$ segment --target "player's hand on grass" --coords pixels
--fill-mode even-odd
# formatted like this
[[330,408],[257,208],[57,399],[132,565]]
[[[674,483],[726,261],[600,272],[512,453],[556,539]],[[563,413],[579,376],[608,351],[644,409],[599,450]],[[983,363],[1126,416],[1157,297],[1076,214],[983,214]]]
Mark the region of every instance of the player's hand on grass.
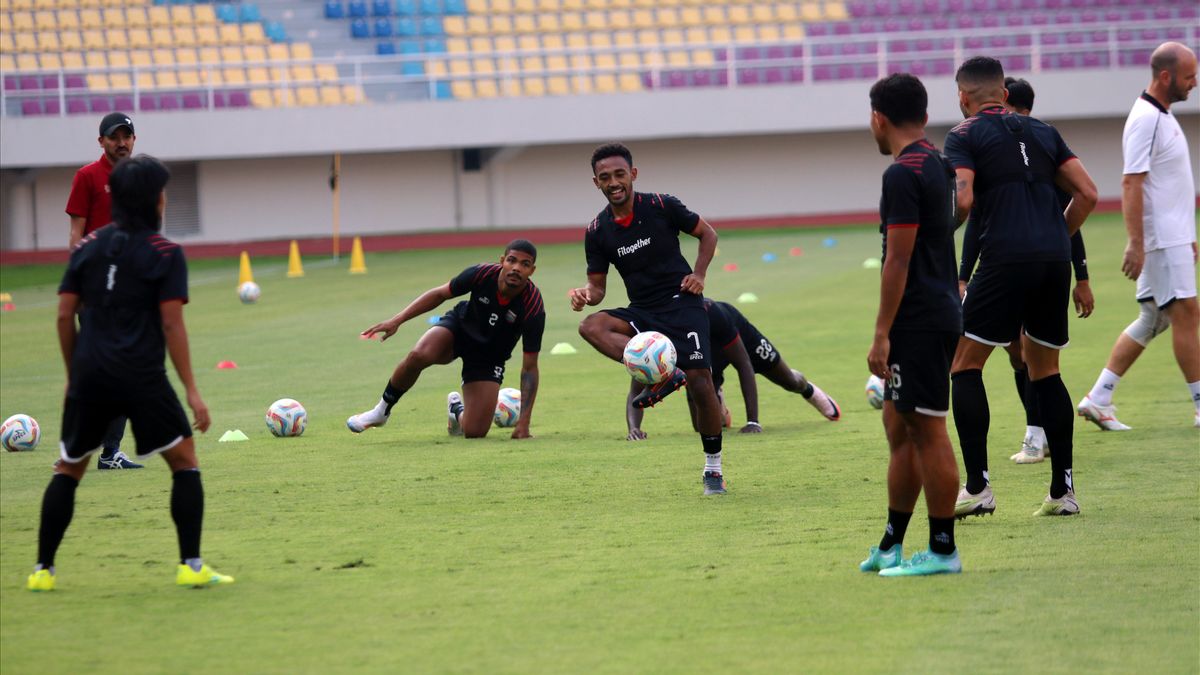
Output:
[[740,429],[738,433],[743,434],[755,434],[764,432],[762,426],[756,422],[749,422]]
[[693,273],[684,277],[680,287],[683,292],[699,295],[703,293],[705,286],[705,276]]
[[363,339],[372,339],[375,335],[382,334],[380,341],[385,341],[396,333],[399,326],[390,319],[389,320],[378,323],[365,330],[360,334]]
[[1127,244],[1123,255],[1122,270],[1126,277],[1132,280],[1136,280],[1140,275],[1144,262],[1144,251],[1142,245],[1131,243]]
[[648,438],[647,434],[643,431],[639,429],[631,429],[627,436],[627,441],[636,441],[645,440]]
[[193,412],[195,420],[193,424],[193,427],[203,433],[207,431],[211,424],[211,420],[208,408],[197,391],[194,390],[187,393],[187,400],[189,407]]
[[870,350],[867,358],[869,370],[873,374],[886,380],[891,376],[887,363],[888,358],[890,354],[890,339],[886,336],[876,336]]
[[1086,318],[1092,314],[1094,309],[1095,303],[1094,296],[1090,288],[1090,284],[1087,280],[1077,281],[1072,294],[1074,305],[1077,313],[1080,318]]
[[584,306],[590,304],[591,296],[587,288],[579,288],[571,289],[568,294],[572,311],[581,311]]

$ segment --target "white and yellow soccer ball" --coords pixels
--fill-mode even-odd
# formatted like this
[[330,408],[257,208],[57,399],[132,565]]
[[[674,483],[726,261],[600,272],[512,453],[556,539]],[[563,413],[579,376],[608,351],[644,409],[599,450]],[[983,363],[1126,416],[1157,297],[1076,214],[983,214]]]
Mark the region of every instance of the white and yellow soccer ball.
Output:
[[40,439],[40,428],[36,420],[27,414],[15,414],[4,421],[0,428],[0,440],[7,451],[14,452],[33,451],[36,447]]
[[238,296],[243,304],[251,304],[256,302],[261,296],[261,289],[254,281],[246,281],[239,286],[238,291]]
[[494,421],[496,426],[504,428],[513,427],[519,418],[521,407],[521,394],[519,390],[514,388],[504,388],[499,391],[496,408],[494,414]]
[[272,434],[277,437],[290,437],[299,436],[304,432],[307,422],[307,412],[301,404],[293,399],[283,398],[272,403],[265,416],[266,425]]
[[653,331],[639,333],[629,340],[623,352],[623,363],[633,379],[643,384],[656,384],[668,378],[676,369],[677,355],[676,350],[671,340],[661,333]]
[[872,374],[868,379],[865,386],[865,393],[867,402],[875,409],[880,409],[883,407],[885,388],[885,384],[883,380],[877,376]]

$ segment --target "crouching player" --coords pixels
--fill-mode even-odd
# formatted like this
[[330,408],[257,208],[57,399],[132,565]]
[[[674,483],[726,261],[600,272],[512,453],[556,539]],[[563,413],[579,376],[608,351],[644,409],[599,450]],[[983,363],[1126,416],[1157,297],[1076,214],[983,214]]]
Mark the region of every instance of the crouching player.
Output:
[[498,264],[473,265],[445,284],[426,291],[391,319],[375,324],[360,334],[365,340],[380,334],[382,342],[392,336],[402,324],[437,307],[447,300],[470,293],[470,297],[442,316],[421,338],[393,372],[376,407],[348,418],[347,426],[354,434],[385,425],[396,402],[414,385],[423,370],[434,364],[445,365],[461,358],[463,393],[452,392],[447,396],[448,432],[470,438],[484,438],[490,429],[505,366],[519,338],[524,351],[520,381],[522,408],[511,438],[529,438],[531,417],[538,388],[538,360],[545,324],[544,304],[539,289],[528,279],[536,271],[536,247],[528,240],[518,239],[508,244]]

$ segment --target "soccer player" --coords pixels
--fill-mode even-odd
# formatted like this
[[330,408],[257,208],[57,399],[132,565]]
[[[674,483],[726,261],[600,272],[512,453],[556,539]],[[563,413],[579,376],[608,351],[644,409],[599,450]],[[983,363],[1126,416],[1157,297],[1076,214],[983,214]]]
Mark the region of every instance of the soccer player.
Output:
[[473,438],[484,438],[490,430],[506,365],[519,338],[524,351],[520,378],[521,410],[511,438],[518,439],[531,438],[530,423],[539,383],[538,358],[545,325],[545,312],[541,293],[529,279],[536,269],[537,250],[531,242],[519,238],[507,244],[498,264],[485,263],[468,267],[448,282],[425,292],[392,318],[374,325],[360,333],[365,340],[379,334],[384,342],[404,323],[435,308],[451,298],[471,294],[443,316],[421,338],[393,372],[376,407],[348,418],[347,426],[354,434],[385,425],[396,402],[414,385],[423,370],[434,364],[444,365],[461,358],[462,393],[452,392],[447,396],[448,433]]
[[[726,493],[721,460],[722,417],[710,370],[710,335],[702,300],[706,271],[715,251],[718,235],[708,223],[672,195],[635,192],[632,186],[638,175],[628,148],[616,143],[599,146],[591,155],[594,185],[605,195],[609,205],[589,224],[585,236],[587,285],[568,291],[572,311],[599,304],[605,299],[609,266],[614,264],[623,279],[630,305],[625,308],[601,310],[586,317],[579,326],[580,335],[603,355],[620,363],[627,340],[640,331],[660,331],[673,341],[678,357],[678,367],[672,375],[634,399],[635,407],[652,406],[686,383],[699,408],[699,430],[706,459],[702,477],[705,495]],[[681,255],[678,234],[686,233],[700,240],[694,268]]]
[[[125,113],[114,112],[105,116],[100,123],[98,141],[103,152],[98,160],[79,169],[75,174],[65,211],[70,219],[68,247],[74,249],[82,238],[111,222],[111,203],[108,181],[110,173],[117,162],[132,155],[136,138],[132,121]],[[113,419],[112,424],[104,439],[102,453],[96,464],[100,470],[121,469],[140,469],[144,466],[131,461],[119,448],[125,429],[127,420],[123,415]]]
[[[771,342],[733,305],[705,298],[703,303],[708,313],[711,343],[725,346],[713,352],[713,380],[722,409],[725,427],[731,426],[722,391],[725,368],[731,365],[737,371],[748,423],[740,429],[738,433],[759,433],[764,430],[759,421],[757,391],[754,374],[761,374],[784,390],[802,395],[806,401],[830,421],[840,420],[840,409],[835,401],[798,371],[791,369]],[[628,440],[641,440],[647,438],[641,427],[645,409],[633,407],[633,401],[646,387],[634,380],[627,398],[626,417],[629,428]],[[694,428],[698,431],[698,411],[693,398],[688,391],[688,401]]]
[[233,583],[234,578],[219,574],[201,561],[200,550],[204,497],[191,427],[164,369],[164,355],[169,354],[195,417],[193,426],[203,433],[210,427],[210,414],[195,384],[182,308],[188,298],[186,261],[181,247],[159,234],[169,172],[158,160],[144,155],[118,162],[110,176],[113,224],[86,235],[74,250],[60,287],[57,329],[68,377],[62,424],[61,456],[42,502],[37,565],[26,586],[33,591],[53,591],[56,581],[55,554],[72,519],[77,487],[114,418],[126,415],[131,422],[139,459],[160,453],[173,473],[170,509],[177,531],[180,554],[175,583],[195,587]]
[[[872,345],[867,360],[870,372],[885,380],[883,423],[889,447],[888,486],[888,521],[882,538],[860,565],[860,571],[896,576],[960,573],[963,567],[954,539],[954,502],[959,474],[945,424],[950,405],[949,367],[962,319],[955,274],[953,172],[947,159],[926,139],[927,93],[919,79],[909,74],[894,74],[878,81],[870,91],[871,110],[870,127],[881,154],[893,156],[895,162],[884,172],[880,208],[883,251],[879,306]],[[903,561],[902,543],[920,491],[924,490],[929,522],[929,548]]]
[[[1045,430],[1052,467],[1050,492],[1035,515],[1071,515],[1079,512],[1072,481],[1073,405],[1059,373],[1058,351],[1068,344],[1067,308],[1070,296],[1070,238],[1080,227],[1097,202],[1096,186],[1055,128],[1031,117],[1014,114],[1003,106],[1006,96],[1002,64],[994,58],[980,56],[965,60],[956,73],[960,107],[966,119],[948,133],[945,150],[956,170],[958,218],[961,222],[976,207],[980,230],[980,265],[967,290],[963,306],[963,335],[959,340],[951,370],[953,411],[968,479],[956,502],[955,515],[961,517],[995,512],[995,501],[987,476],[987,438],[990,414],[981,372],[995,346],[1006,346],[1020,332],[1024,357],[1039,416]],[[1065,213],[1061,208],[1055,185],[1072,196]]]
[[1112,397],[1120,380],[1156,335],[1171,327],[1174,355],[1186,382],[1195,408],[1194,426],[1200,427],[1200,309],[1197,299],[1196,278],[1197,246],[1195,222],[1196,195],[1188,143],[1176,118],[1170,113],[1171,104],[1184,101],[1197,83],[1197,56],[1187,47],[1174,41],[1161,44],[1151,55],[1152,82],[1134,104],[1125,124],[1123,135],[1124,169],[1122,207],[1128,238],[1121,269],[1128,278],[1136,280],[1136,296],[1141,314],[1118,336],[1107,363],[1092,389],[1077,406],[1078,413],[1104,430],[1119,431],[1131,428],[1116,420]]
[[[1010,457],[1011,461],[1021,464],[1041,463],[1045,459],[1046,442],[1044,429],[1038,416],[1027,374],[1027,369],[1021,351],[1019,333],[1005,348],[1012,366],[1018,395],[1026,414],[1027,427],[1021,449]],[[1094,296],[1090,288],[1082,229],[1071,236],[1071,259],[1076,281],[1072,296],[1076,311],[1081,318],[1087,318],[1094,310]],[[959,272],[959,285],[960,295],[964,295],[979,254],[979,234],[978,219],[972,215],[968,220],[964,237],[961,266]],[[1033,88],[1026,80],[1006,77],[1007,108],[1020,115],[1031,115],[1035,94]],[[1070,196],[1058,189],[1060,205],[1065,209],[1070,200]]]

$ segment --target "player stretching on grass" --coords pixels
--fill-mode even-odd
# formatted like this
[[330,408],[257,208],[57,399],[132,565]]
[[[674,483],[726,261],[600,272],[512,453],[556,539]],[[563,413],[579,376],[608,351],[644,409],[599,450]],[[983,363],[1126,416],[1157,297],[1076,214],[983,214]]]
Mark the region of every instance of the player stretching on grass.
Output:
[[[687,383],[697,404],[701,439],[706,461],[702,476],[705,495],[726,493],[721,464],[722,417],[710,370],[710,345],[708,321],[702,302],[706,271],[715,251],[718,235],[712,227],[671,195],[633,192],[637,174],[630,151],[621,144],[606,144],[596,149],[591,156],[594,183],[610,203],[589,225],[586,232],[587,285],[568,292],[573,311],[600,304],[605,299],[609,266],[615,265],[626,286],[630,307],[597,311],[584,319],[579,328],[581,336],[603,355],[620,363],[627,341],[640,331],[659,331],[672,340],[678,356],[678,368],[669,378],[645,391],[632,402],[637,407],[651,406]],[[700,240],[694,270],[681,255],[678,236],[682,231]]]
[[[873,341],[867,360],[870,372],[885,380],[883,421],[890,452],[888,471],[888,520],[882,540],[859,566],[863,572],[879,571],[882,576],[924,575],[961,572],[962,567],[954,538],[954,506],[959,473],[945,424],[950,402],[949,369],[961,324],[961,305],[958,297],[954,246],[955,214],[953,172],[947,159],[926,139],[927,93],[919,79],[909,74],[894,74],[877,82],[871,89],[871,130],[881,153],[893,155],[894,163],[884,172],[881,205],[883,248],[880,300]],[[902,543],[920,491],[924,490],[929,522],[929,549],[902,560]]]
[[[1019,464],[1041,463],[1046,455],[1046,436],[1038,412],[1026,365],[1021,350],[1021,343],[1019,333],[1005,349],[1009,356],[1019,397],[1026,414],[1027,428],[1020,450],[1009,458]],[[1092,314],[1095,304],[1094,296],[1090,288],[1082,231],[1078,230],[1071,238],[1071,260],[1077,282],[1071,294],[1079,318],[1087,318]],[[973,213],[968,220],[963,240],[962,261],[959,272],[959,295],[964,295],[979,254],[979,224],[977,215]],[[1035,96],[1033,88],[1026,80],[1006,77],[1007,107],[1015,113],[1027,116],[1031,114]],[[1059,189],[1057,192],[1061,208],[1065,209],[1072,197]]]
[[[748,421],[738,433],[760,433],[764,429],[759,422],[757,390],[755,374],[760,374],[784,390],[802,395],[806,401],[830,421],[840,420],[840,409],[835,401],[798,371],[791,369],[771,342],[733,305],[705,298],[704,304],[708,314],[711,344],[725,345],[714,351],[712,369],[714,385],[721,403],[724,426],[731,426],[730,416],[722,392],[725,368],[731,365],[737,370]],[[634,380],[627,398],[626,417],[629,430],[627,440],[641,440],[647,437],[641,427],[645,409],[633,406],[633,401],[646,387]],[[698,411],[693,397],[686,392],[694,428],[698,432]]]
[[195,417],[194,427],[204,433],[210,426],[209,412],[194,382],[182,307],[187,301],[187,268],[182,248],[159,234],[169,172],[158,160],[144,155],[117,163],[109,178],[113,223],[84,237],[74,250],[60,287],[57,330],[69,380],[64,405],[59,461],[43,499],[39,533],[37,565],[26,586],[35,592],[55,589],[55,554],[73,516],[76,488],[87,469],[91,455],[100,450],[113,418],[128,416],[140,459],[160,453],[173,473],[170,509],[177,531],[180,553],[176,582],[180,586],[203,586],[232,583],[235,579],[217,573],[201,561],[200,545],[204,498],[191,427],[164,370],[164,352],[169,353]]
[[[955,514],[961,517],[995,512],[996,507],[987,472],[987,437],[991,418],[981,370],[995,347],[1007,345],[1019,333],[1037,410],[1045,430],[1052,473],[1048,495],[1035,515],[1070,515],[1080,512],[1073,488],[1073,406],[1059,371],[1059,351],[1067,346],[1071,271],[1071,237],[1081,226],[1098,201],[1095,185],[1055,128],[1036,119],[1012,113],[1003,106],[1006,96],[1002,64],[991,57],[973,57],[962,63],[956,75],[960,107],[966,119],[948,133],[945,150],[956,170],[958,217],[963,220],[976,207],[980,226],[980,265],[969,285],[963,306],[963,330],[952,365],[953,408],[967,479],[956,503]],[[1055,186],[1072,195],[1064,214]]]
[[426,291],[391,319],[375,324],[360,334],[365,340],[379,334],[382,342],[394,335],[400,325],[441,305],[444,301],[469,293],[471,298],[460,302],[422,336],[393,372],[376,407],[348,418],[347,427],[354,433],[385,425],[396,402],[414,385],[423,370],[434,364],[447,365],[457,358],[462,359],[462,394],[453,391],[447,396],[448,432],[474,439],[486,436],[491,426],[506,363],[518,339],[522,340],[524,354],[520,379],[521,410],[511,438],[530,438],[530,422],[539,384],[538,357],[546,321],[541,293],[529,279],[536,269],[536,247],[528,241],[519,238],[508,244],[498,263],[473,265],[445,284]]

